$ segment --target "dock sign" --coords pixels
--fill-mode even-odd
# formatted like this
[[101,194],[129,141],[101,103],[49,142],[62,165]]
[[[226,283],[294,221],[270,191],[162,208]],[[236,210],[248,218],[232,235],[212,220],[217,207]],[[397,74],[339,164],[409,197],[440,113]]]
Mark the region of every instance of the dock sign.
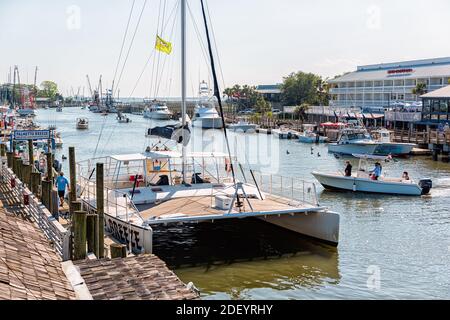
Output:
[[47,140],[51,138],[50,130],[18,130],[13,132],[13,139],[16,140]]

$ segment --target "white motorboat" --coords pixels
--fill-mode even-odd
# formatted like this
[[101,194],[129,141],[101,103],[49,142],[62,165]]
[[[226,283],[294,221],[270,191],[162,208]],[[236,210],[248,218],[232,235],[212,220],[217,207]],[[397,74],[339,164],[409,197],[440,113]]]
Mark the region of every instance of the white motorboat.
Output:
[[77,121],[77,126],[76,124],[77,129],[84,130],[89,128],[89,119],[85,118],[78,118]]
[[199,86],[199,101],[196,106],[194,110],[194,116],[192,122],[192,127],[198,127],[206,129],[223,129],[223,124],[222,119],[217,111],[213,101],[215,101],[210,96],[210,90],[208,84],[204,81],[202,81]]
[[17,113],[18,113],[20,117],[32,117],[36,116],[35,110],[31,108],[19,108],[18,110],[17,108]]
[[400,156],[409,155],[414,147],[416,147],[416,144],[408,143],[400,143],[392,142],[391,136],[391,132],[386,129],[380,129],[382,130],[373,131],[372,134],[374,136],[374,140],[380,144],[376,149],[375,152],[376,155],[385,155]]
[[118,123],[130,123],[133,121],[130,119],[125,115],[120,112],[118,112],[118,114],[117,119]]
[[356,154],[366,154],[370,155],[375,154],[375,150],[380,145],[372,139],[369,133],[365,129],[361,128],[346,128],[341,130],[340,135],[336,143],[332,143],[328,145],[328,151],[330,152],[349,155]]
[[298,136],[298,132],[285,128],[282,127],[278,129],[272,129],[271,131],[272,135],[279,139],[292,139]]
[[432,187],[432,181],[429,179],[422,179],[417,182],[413,180],[401,178],[389,177],[383,175],[378,178],[378,180],[373,180],[367,169],[368,159],[381,160],[385,160],[387,157],[360,155],[354,154],[353,156],[360,158],[357,172],[352,174],[352,176],[347,176],[342,172],[323,173],[321,172],[312,172],[312,174],[322,185],[325,189],[338,190],[344,190],[356,192],[378,193],[383,194],[404,195],[417,196],[429,194],[430,190]]
[[172,118],[172,114],[169,110],[166,104],[162,103],[156,103],[148,107],[144,110],[144,115],[143,113],[144,118],[146,118],[158,120],[168,120]]
[[256,132],[257,126],[256,124],[252,124],[246,121],[242,120],[241,120],[237,123],[229,124],[228,129],[239,132]]
[[[187,152],[186,148],[189,142],[190,130],[186,122],[186,83],[186,59],[181,59],[181,96],[182,124],[149,129],[149,135],[158,135],[178,143],[176,147],[181,146],[181,152],[177,149],[169,150],[166,142],[161,141],[160,145],[147,148],[148,152],[135,154],[111,156],[79,162],[77,171],[83,205],[89,212],[96,208],[96,182],[91,179],[94,163],[104,163],[104,207],[105,227],[117,240],[127,243],[134,252],[152,253],[152,243],[153,231],[162,226],[191,224],[229,219],[237,223],[244,218],[256,218],[336,246],[339,240],[340,215],[319,205],[313,183],[298,181],[291,177],[282,179],[284,185],[292,186],[277,193],[273,177],[256,176],[254,171],[243,177],[238,176],[234,169],[240,167],[235,156],[231,156],[228,144],[227,153],[209,152]],[[181,43],[185,44],[186,19],[181,18]],[[181,16],[186,17],[187,8],[186,0],[180,0]],[[181,56],[186,57],[186,47],[181,45]],[[214,80],[217,84],[217,75],[213,72]]]

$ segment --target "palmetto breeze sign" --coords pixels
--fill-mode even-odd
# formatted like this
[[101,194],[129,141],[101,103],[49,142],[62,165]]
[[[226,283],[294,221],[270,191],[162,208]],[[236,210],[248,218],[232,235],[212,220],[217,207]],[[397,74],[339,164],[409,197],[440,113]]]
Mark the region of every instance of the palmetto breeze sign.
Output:
[[13,139],[16,140],[47,140],[51,138],[50,130],[17,130],[13,132]]

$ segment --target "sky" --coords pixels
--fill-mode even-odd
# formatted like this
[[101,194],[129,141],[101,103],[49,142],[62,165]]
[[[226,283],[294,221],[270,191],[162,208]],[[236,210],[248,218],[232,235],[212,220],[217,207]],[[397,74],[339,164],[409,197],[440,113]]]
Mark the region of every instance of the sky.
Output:
[[[341,73],[355,70],[358,65],[450,56],[450,44],[448,40],[450,1],[446,0],[336,0],[206,0],[215,38],[216,64],[220,72],[220,86],[271,84],[280,83],[287,74],[298,71],[313,72],[324,77],[333,77]],[[120,97],[180,96],[180,14],[177,0],[135,0],[121,60],[118,65],[118,60],[133,0],[0,0],[0,82],[6,82],[11,65],[18,65],[21,82],[33,83],[35,65],[39,68],[37,82],[52,80],[58,83],[62,95],[81,92],[89,93],[86,75],[89,75],[93,87],[97,86],[101,74],[103,87],[111,87],[114,78]],[[189,5],[187,29],[188,95],[196,96],[200,80],[211,81],[208,64],[201,49],[205,42],[205,34],[201,15],[200,0],[187,0]],[[173,44],[173,53],[169,56],[153,52],[157,31],[161,36]],[[134,41],[129,45],[136,29]],[[141,12],[141,22],[137,24]]]

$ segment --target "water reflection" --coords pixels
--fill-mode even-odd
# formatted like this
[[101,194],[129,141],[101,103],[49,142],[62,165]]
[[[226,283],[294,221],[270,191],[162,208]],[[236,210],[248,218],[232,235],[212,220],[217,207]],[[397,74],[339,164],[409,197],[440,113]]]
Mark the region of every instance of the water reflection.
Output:
[[303,238],[296,233],[269,224],[257,219],[244,219],[223,221],[212,223],[204,223],[179,227],[165,227],[156,229],[154,236],[154,252],[166,262],[171,268],[175,268],[177,274],[185,282],[193,281],[205,297],[218,292],[226,293],[231,298],[243,298],[244,290],[251,289],[266,288],[276,290],[289,290],[297,287],[312,288],[329,284],[338,284],[340,279],[338,264],[338,248],[328,246],[312,240]]

